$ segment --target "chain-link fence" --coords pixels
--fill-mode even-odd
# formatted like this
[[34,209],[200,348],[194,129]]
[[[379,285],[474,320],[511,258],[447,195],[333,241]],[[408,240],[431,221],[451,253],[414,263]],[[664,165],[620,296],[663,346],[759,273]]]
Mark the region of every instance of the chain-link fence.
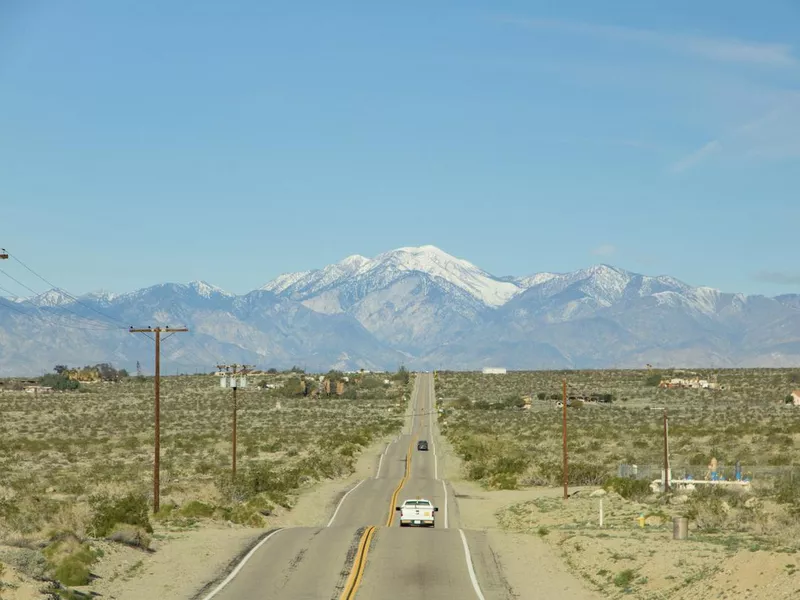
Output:
[[[670,465],[671,471],[671,479],[716,480],[737,481],[737,464],[718,463],[715,474],[713,474],[708,466],[694,465]],[[796,478],[800,479],[800,464],[796,465],[777,466],[740,464],[738,471],[742,480],[770,480],[786,478],[792,479]],[[618,464],[617,476],[625,478],[641,479],[650,481],[662,478],[663,465],[646,464],[642,465],[632,464]]]

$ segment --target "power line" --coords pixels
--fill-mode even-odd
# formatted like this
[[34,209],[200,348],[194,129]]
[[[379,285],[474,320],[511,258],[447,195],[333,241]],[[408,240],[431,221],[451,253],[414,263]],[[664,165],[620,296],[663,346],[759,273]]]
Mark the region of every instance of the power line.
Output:
[[[113,327],[109,324],[83,316],[64,306],[58,308],[67,312],[68,312],[81,319],[101,325],[106,330],[120,329],[122,328]],[[5,275],[10,279],[29,291],[38,296],[39,292],[28,286],[2,269],[0,269],[0,273]],[[29,299],[24,300],[33,306],[37,306]],[[41,312],[40,306],[35,308]],[[10,293],[8,290],[4,290]]]
[[116,317],[110,316],[86,303],[82,302],[81,300],[60,287],[54,284],[35,271],[30,267],[14,255],[10,255],[10,257],[35,276],[51,287],[53,289],[57,290],[77,303],[108,319],[124,325],[122,321]]
[[[64,323],[60,323],[51,319],[49,315],[44,314],[39,307],[27,300],[22,301],[24,302],[14,303],[18,306],[14,306],[10,302],[5,307],[26,316],[30,318],[38,318],[47,324],[56,327],[61,327],[89,331],[112,331],[105,323],[99,323],[103,327],[92,327],[75,325],[71,325]],[[34,314],[22,310],[19,306],[24,304],[30,304],[39,314]],[[0,287],[0,291],[6,292],[16,298],[17,296],[5,288]],[[65,315],[52,315],[63,319]]]

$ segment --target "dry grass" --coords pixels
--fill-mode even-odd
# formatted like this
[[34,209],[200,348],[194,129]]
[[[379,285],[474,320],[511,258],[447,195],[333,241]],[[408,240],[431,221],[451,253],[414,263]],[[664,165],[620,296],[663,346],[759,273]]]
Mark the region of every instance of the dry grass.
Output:
[[[440,426],[463,462],[464,476],[490,489],[561,485],[562,410],[556,407],[566,375],[569,395],[612,394],[612,404],[589,404],[567,408],[570,491],[577,494],[564,503],[557,489],[538,488],[544,496],[497,512],[498,523],[505,529],[539,536],[556,550],[578,574],[606,597],[683,598],[739,597],[752,587],[770,588],[757,598],[786,597],[800,587],[794,580],[794,556],[800,549],[800,475],[793,466],[800,463],[800,408],[785,404],[786,394],[800,386],[800,374],[794,370],[723,370],[716,373],[726,390],[658,389],[648,371],[514,372],[502,375],[450,372],[437,372]],[[741,461],[745,476],[753,477],[750,491],[700,487],[692,493],[661,494],[650,491],[648,481],[659,478],[663,455],[662,406],[669,410],[670,463],[675,477],[687,472],[702,479],[712,456],[719,460],[721,474],[732,480],[734,462]],[[620,463],[654,467],[645,481],[617,477]],[[672,517],[689,517],[691,538],[686,542],[672,541]],[[598,523],[598,498],[589,498],[590,490],[604,486],[609,492],[605,497],[605,522],[602,530]],[[520,396],[532,395],[531,409],[519,409]],[[641,529],[635,520],[642,512],[648,521]],[[731,569],[748,574],[730,576]]]
[[[661,406],[669,409],[670,458],[673,475],[691,474],[702,477],[712,456],[718,459],[723,474],[732,479],[735,461],[740,460],[745,476],[761,479],[790,473],[794,465],[800,463],[797,441],[800,436],[800,409],[783,403],[798,373],[790,370],[720,370],[717,377],[727,390],[663,389],[646,385],[647,371],[514,372],[502,375],[438,372],[437,393],[444,408],[443,428],[466,463],[469,477],[491,485],[542,484],[559,482],[561,475],[562,416],[554,403],[561,397],[561,379],[567,376],[569,394],[612,394],[612,404],[591,404],[568,408],[568,434],[572,484],[593,484],[617,472],[620,463],[654,467],[653,478],[659,478],[663,455],[663,424]],[[531,410],[513,408],[522,395],[533,395]]]
[[[359,384],[348,384],[347,398],[286,396],[287,374],[252,377],[249,388],[238,391],[238,425],[237,482],[231,482],[232,393],[213,376],[182,376],[161,378],[161,512],[152,517],[152,488],[154,395],[152,378],[82,385],[82,390],[33,396],[22,392],[0,392],[0,544],[29,547],[55,557],[52,549],[67,532],[78,540],[107,537],[143,547],[149,546],[150,519],[168,529],[192,527],[203,517],[262,527],[265,515],[291,509],[299,490],[319,480],[349,476],[362,449],[376,439],[400,429],[410,385],[394,379],[386,386],[383,375],[364,375]],[[60,569],[77,579],[76,558],[66,558],[69,568],[51,559],[51,573]],[[278,389],[260,389],[259,382],[276,383]]]

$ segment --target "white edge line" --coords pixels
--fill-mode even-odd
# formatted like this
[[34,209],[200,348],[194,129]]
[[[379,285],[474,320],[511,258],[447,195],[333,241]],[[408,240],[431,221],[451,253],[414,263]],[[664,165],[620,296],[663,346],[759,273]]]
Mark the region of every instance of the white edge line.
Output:
[[470,554],[466,538],[463,530],[459,529],[459,531],[462,541],[465,553],[465,557],[469,574],[475,593],[480,600],[485,600],[477,580],[474,570],[472,562],[471,554]]
[[226,585],[232,581],[239,572],[260,547],[276,534],[284,529],[279,529],[272,532],[263,539],[243,558],[232,572],[228,575],[224,581],[211,592],[201,600],[209,600],[222,590]]
[[380,456],[378,468],[375,477],[376,480],[379,477],[381,469],[383,459],[387,452],[391,444],[391,442],[386,444],[387,445],[384,451]]
[[442,483],[444,491],[444,499],[445,497],[444,506],[444,525],[445,529],[449,529],[448,510],[448,494],[445,481],[442,479]]
[[338,504],[336,509],[332,517],[328,523],[327,528],[331,526],[341,507],[344,501],[350,493],[351,493],[362,484],[366,480],[360,480],[356,485],[345,493]]

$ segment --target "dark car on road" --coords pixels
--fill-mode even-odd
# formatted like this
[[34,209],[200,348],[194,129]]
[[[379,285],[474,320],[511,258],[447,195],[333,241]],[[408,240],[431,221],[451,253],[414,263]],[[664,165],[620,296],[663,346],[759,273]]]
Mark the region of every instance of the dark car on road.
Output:
[[420,451],[428,451],[428,442],[425,440],[419,440],[417,444],[417,450]]

